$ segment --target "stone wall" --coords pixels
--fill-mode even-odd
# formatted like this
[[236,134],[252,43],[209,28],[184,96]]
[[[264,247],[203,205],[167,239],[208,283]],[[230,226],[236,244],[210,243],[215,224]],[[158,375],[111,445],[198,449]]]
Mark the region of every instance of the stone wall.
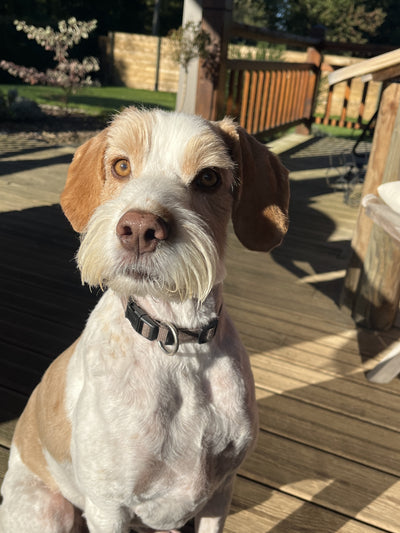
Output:
[[[157,54],[159,43],[158,37],[118,32],[111,32],[102,43],[103,55],[103,64],[106,72],[107,82],[111,84],[122,85],[132,88],[154,90],[156,81]],[[178,87],[179,68],[176,62],[171,58],[171,41],[164,36],[160,41],[160,61],[158,89],[162,91],[176,92]]]

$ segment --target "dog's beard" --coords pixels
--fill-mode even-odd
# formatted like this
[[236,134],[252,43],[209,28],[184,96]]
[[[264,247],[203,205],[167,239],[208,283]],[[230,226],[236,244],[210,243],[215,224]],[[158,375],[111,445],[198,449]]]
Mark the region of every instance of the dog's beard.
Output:
[[115,233],[116,222],[110,215],[111,210],[105,203],[94,214],[82,239],[81,245],[77,256],[78,265],[81,271],[82,281],[92,286],[109,287],[119,294],[128,297],[151,295],[156,298],[184,300],[194,298],[203,301],[216,283],[222,281],[224,269],[212,237],[200,218],[191,211],[184,208],[174,208],[175,229],[170,239],[159,242],[154,252],[137,257],[123,248]]

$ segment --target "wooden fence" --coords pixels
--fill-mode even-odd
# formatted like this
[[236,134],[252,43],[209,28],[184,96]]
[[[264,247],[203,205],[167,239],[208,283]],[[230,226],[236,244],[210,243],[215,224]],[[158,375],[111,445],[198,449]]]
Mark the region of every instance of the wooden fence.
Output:
[[313,63],[298,63],[228,60],[227,65],[228,75],[225,114],[237,118],[241,126],[245,128],[249,133],[255,134],[266,131],[272,132],[291,125],[298,124],[310,118],[312,110],[312,104],[318,77],[318,69]]

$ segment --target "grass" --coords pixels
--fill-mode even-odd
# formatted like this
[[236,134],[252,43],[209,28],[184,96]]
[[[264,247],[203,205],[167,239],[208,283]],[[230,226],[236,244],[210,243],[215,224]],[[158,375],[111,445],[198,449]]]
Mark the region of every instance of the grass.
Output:
[[[319,133],[324,135],[343,138],[356,139],[363,133],[363,129],[351,129],[342,127],[326,125],[317,124],[313,124],[312,131],[315,135],[318,131]],[[372,136],[366,136],[365,141],[372,141]]]
[[[71,96],[68,107],[79,109],[90,115],[99,116],[107,116],[116,112],[129,105],[134,105],[148,107],[159,107],[167,110],[171,110],[175,109],[176,94],[167,92],[159,92],[121,87],[105,87],[89,87],[81,89],[76,94]],[[59,88],[55,87],[22,85],[0,85],[0,91],[6,94],[11,89],[17,89],[19,96],[33,100],[39,104],[43,104],[59,106],[63,106],[63,91]]]

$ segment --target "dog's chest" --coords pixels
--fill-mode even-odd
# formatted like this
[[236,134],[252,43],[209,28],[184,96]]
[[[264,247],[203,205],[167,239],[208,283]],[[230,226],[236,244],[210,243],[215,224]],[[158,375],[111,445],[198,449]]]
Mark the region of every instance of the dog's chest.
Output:
[[[86,492],[96,491],[104,499],[115,498],[124,502],[127,507],[145,506],[143,502],[158,502],[158,508],[169,508],[174,500],[183,508],[177,514],[182,515],[193,510],[204,501],[227,474],[236,468],[241,461],[252,438],[252,423],[245,384],[233,361],[223,352],[212,358],[205,352],[204,357],[182,356],[169,357],[162,353],[156,343],[149,351],[148,340],[142,340],[147,354],[141,354],[142,344],[135,345],[134,354],[127,349],[118,357],[103,359],[96,351],[96,345],[92,344],[94,353],[87,355],[90,361],[90,374],[77,399],[73,427],[73,458]],[[107,347],[113,342],[109,337]]]

